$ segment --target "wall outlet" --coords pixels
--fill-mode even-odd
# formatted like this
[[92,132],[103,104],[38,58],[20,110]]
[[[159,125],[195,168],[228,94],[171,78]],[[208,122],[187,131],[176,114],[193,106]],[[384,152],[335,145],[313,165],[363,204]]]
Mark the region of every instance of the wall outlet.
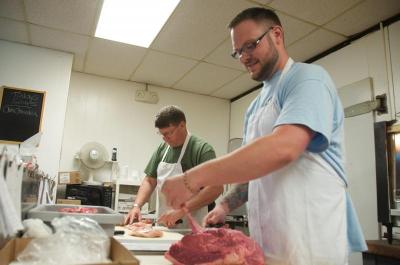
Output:
[[142,90],[138,89],[135,93],[135,100],[141,102],[149,103],[151,104],[155,104],[157,103],[159,99],[157,93],[155,92],[150,91],[146,90]]

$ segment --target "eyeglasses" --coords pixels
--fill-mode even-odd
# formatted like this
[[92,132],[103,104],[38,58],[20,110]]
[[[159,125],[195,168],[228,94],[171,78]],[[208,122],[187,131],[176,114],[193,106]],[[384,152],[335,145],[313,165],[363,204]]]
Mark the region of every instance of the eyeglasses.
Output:
[[179,126],[175,126],[172,130],[163,132],[159,131],[157,131],[157,135],[158,134],[161,136],[166,138],[172,136],[175,132],[178,127]]
[[272,29],[275,27],[271,27],[258,38],[254,41],[253,42],[249,42],[245,44],[240,48],[238,50],[234,50],[231,54],[231,55],[234,59],[238,59],[241,57],[242,53],[250,54],[255,50],[257,46],[261,41],[264,36]]

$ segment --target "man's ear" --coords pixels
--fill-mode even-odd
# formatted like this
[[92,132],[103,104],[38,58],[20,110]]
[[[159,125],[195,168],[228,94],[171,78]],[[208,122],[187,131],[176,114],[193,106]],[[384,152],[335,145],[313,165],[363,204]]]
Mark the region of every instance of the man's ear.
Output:
[[274,26],[273,30],[272,28],[272,33],[274,36],[275,40],[277,44],[281,44],[284,45],[284,32],[282,27],[277,25],[278,26]]

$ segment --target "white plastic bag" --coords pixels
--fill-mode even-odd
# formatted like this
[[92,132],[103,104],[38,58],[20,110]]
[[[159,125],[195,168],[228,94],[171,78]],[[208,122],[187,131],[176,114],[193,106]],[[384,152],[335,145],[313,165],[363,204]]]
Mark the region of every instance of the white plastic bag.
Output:
[[32,239],[24,250],[17,256],[17,262],[10,263],[12,265],[55,265],[82,264],[101,263],[110,262],[109,257],[110,241],[107,235],[97,222],[86,217],[80,218],[66,216],[61,218],[56,218],[51,222],[56,232],[49,237]]

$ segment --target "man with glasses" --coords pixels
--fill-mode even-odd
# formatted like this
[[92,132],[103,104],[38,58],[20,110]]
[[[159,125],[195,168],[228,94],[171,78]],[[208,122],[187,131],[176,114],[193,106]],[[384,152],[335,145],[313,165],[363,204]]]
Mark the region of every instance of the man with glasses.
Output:
[[344,170],[343,109],[333,82],[327,72],[321,66],[294,62],[288,55],[284,45],[284,32],[279,19],[273,11],[262,8],[251,8],[241,12],[230,23],[233,50],[232,56],[240,61],[248,71],[252,79],[263,82],[263,86],[259,94],[247,109],[244,126],[244,139],[243,146],[234,152],[203,164],[175,177],[169,178],[163,186],[163,192],[166,196],[169,204],[175,208],[184,207],[186,200],[195,194],[201,186],[234,183],[246,183],[237,185],[205,219],[204,223],[222,222],[227,214],[247,201],[250,235],[263,249],[267,258],[267,264],[314,265],[320,264],[341,265],[348,264],[348,252],[353,251],[362,251],[367,249],[354,208],[346,191],[347,179]]
[[[125,219],[125,224],[129,224],[135,221],[141,221],[141,215],[140,209],[149,199],[155,188],[157,192],[156,211],[158,218],[157,222],[171,228],[182,220],[183,224],[178,227],[187,227],[187,223],[183,209],[169,209],[166,204],[165,197],[160,194],[160,188],[164,180],[170,176],[180,174],[193,167],[216,157],[213,147],[198,137],[190,134],[186,127],[186,120],[184,112],[176,106],[166,106],[156,115],[155,126],[158,130],[158,133],[164,140],[153,154],[145,170],[146,175],[140,187],[133,207]],[[187,202],[187,208],[200,223],[208,212],[207,205],[213,203],[216,198],[223,192],[223,185],[205,187],[195,196]]]

